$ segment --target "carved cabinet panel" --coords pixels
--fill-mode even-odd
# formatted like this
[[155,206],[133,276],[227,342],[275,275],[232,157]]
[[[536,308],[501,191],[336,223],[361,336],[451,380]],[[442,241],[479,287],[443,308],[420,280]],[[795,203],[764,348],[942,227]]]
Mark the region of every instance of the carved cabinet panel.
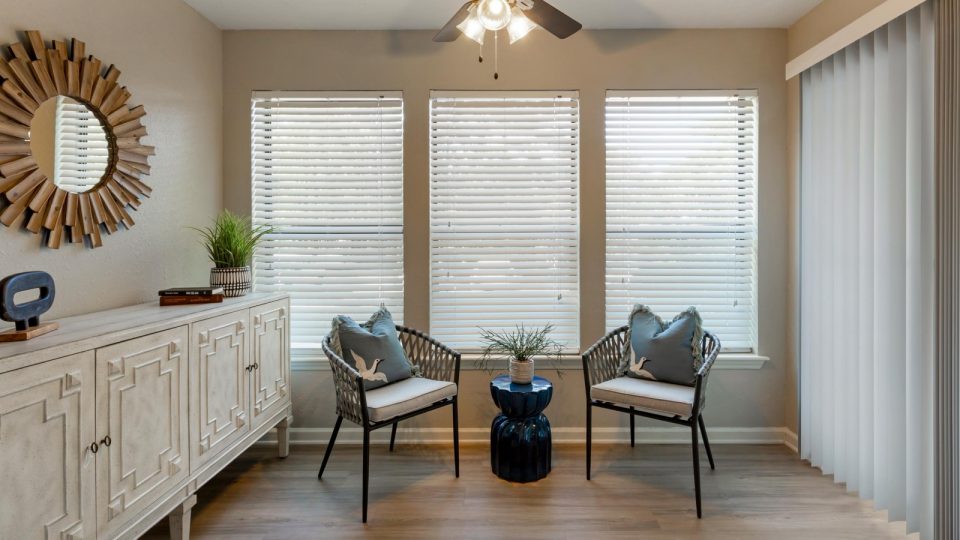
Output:
[[181,327],[128,341],[96,350],[97,437],[110,438],[97,455],[97,486],[98,530],[107,533],[133,517],[187,476],[189,471],[188,432],[188,328]]
[[253,391],[252,414],[253,428],[258,427],[275,413],[288,405],[289,382],[290,378],[288,321],[289,313],[288,301],[283,300],[255,307],[250,309],[251,329],[251,359],[254,367],[252,371]]
[[0,539],[32,540],[93,538],[96,533],[95,488],[95,463],[91,445],[95,437],[94,414],[94,353],[88,352],[11,372],[0,378],[0,465]]
[[191,472],[196,470],[233,444],[249,431],[249,385],[250,375],[248,351],[249,310],[244,310],[193,324],[191,330],[190,401],[191,421]]

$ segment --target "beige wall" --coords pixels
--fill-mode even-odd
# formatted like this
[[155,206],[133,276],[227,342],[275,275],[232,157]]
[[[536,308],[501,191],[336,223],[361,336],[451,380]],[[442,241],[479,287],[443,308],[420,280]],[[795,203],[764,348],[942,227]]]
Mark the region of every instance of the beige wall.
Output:
[[86,42],[87,52],[122,70],[121,81],[133,93],[132,103],[144,105],[148,114],[144,121],[150,133],[145,142],[158,147],[147,182],[154,188],[153,194],[133,215],[136,227],[104,238],[104,247],[91,251],[69,244],[56,251],[40,247],[37,235],[3,227],[0,233],[0,276],[27,270],[46,270],[55,277],[58,293],[51,315],[60,316],[137,303],[155,298],[157,290],[166,286],[205,283],[208,265],[194,235],[184,227],[203,224],[222,207],[222,109],[222,50],[221,31],[179,0],[4,0],[0,28],[0,43],[10,43],[21,37],[18,31],[39,29],[48,40],[75,37]]
[[[699,31],[584,31],[563,42],[540,32],[500,52],[500,82],[493,81],[490,63],[476,64],[477,46],[463,39],[445,46],[431,42],[432,32],[234,31],[224,32],[224,202],[228,209],[247,214],[250,206],[250,99],[252,90],[403,90],[405,102],[404,170],[405,226],[405,324],[426,329],[429,323],[428,162],[428,99],[430,90],[561,89],[581,92],[581,332],[584,348],[604,334],[604,183],[603,102],[606,89],[757,89],[760,97],[759,242],[759,352],[772,358],[761,370],[718,370],[711,379],[708,421],[715,426],[783,426],[784,406],[788,241],[788,200],[786,166],[786,86],[782,77],[786,56],[786,30],[703,30]],[[332,386],[325,368],[319,371],[297,371],[294,386],[296,426],[330,427],[333,415]],[[560,384],[549,412],[555,427],[583,426],[583,380],[572,370]],[[463,377],[464,427],[488,427],[492,412],[484,373],[467,371]],[[423,422],[446,422],[432,416]],[[600,424],[615,421],[604,416]]]

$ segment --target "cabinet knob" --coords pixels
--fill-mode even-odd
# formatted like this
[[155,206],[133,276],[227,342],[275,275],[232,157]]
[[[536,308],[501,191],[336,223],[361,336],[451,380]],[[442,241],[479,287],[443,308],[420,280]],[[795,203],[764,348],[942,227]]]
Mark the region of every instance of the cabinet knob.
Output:
[[107,435],[99,442],[100,446],[109,447],[111,446],[112,442],[112,440],[109,435]]
[[201,331],[198,335],[199,346],[205,346],[209,344],[209,333],[206,331]]
[[245,413],[241,413],[237,415],[235,422],[237,428],[241,428],[246,424]]
[[92,453],[95,454],[99,451],[100,446],[97,442],[93,442],[90,446],[89,448]]
[[177,355],[179,354],[181,349],[179,340],[175,340],[170,343],[170,354],[173,355]]
[[244,322],[240,321],[237,324],[237,331],[238,333],[243,332],[246,330],[246,326]]
[[262,316],[258,314],[254,316],[254,325],[256,326],[260,326],[262,322]]

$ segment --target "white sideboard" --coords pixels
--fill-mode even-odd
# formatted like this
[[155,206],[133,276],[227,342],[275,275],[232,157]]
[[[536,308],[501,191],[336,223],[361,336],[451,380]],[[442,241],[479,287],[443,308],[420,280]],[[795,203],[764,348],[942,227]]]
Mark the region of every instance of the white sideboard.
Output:
[[197,489],[271,429],[277,426],[280,458],[288,454],[287,429],[291,418],[288,296],[276,294],[253,294],[218,304],[160,307],[157,302],[60,319],[60,330],[27,342],[0,344],[0,540],[136,538],[169,514],[172,538],[188,538],[190,515]]

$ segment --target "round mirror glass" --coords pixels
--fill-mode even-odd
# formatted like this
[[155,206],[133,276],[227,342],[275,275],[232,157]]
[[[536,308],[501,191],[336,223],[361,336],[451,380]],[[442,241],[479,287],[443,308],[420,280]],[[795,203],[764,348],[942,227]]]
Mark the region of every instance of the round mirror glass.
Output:
[[105,130],[99,119],[87,105],[66,96],[57,96],[44,102],[37,110],[31,124],[30,135],[31,150],[40,170],[60,188],[73,193],[87,192],[99,184],[109,165],[109,144]]

